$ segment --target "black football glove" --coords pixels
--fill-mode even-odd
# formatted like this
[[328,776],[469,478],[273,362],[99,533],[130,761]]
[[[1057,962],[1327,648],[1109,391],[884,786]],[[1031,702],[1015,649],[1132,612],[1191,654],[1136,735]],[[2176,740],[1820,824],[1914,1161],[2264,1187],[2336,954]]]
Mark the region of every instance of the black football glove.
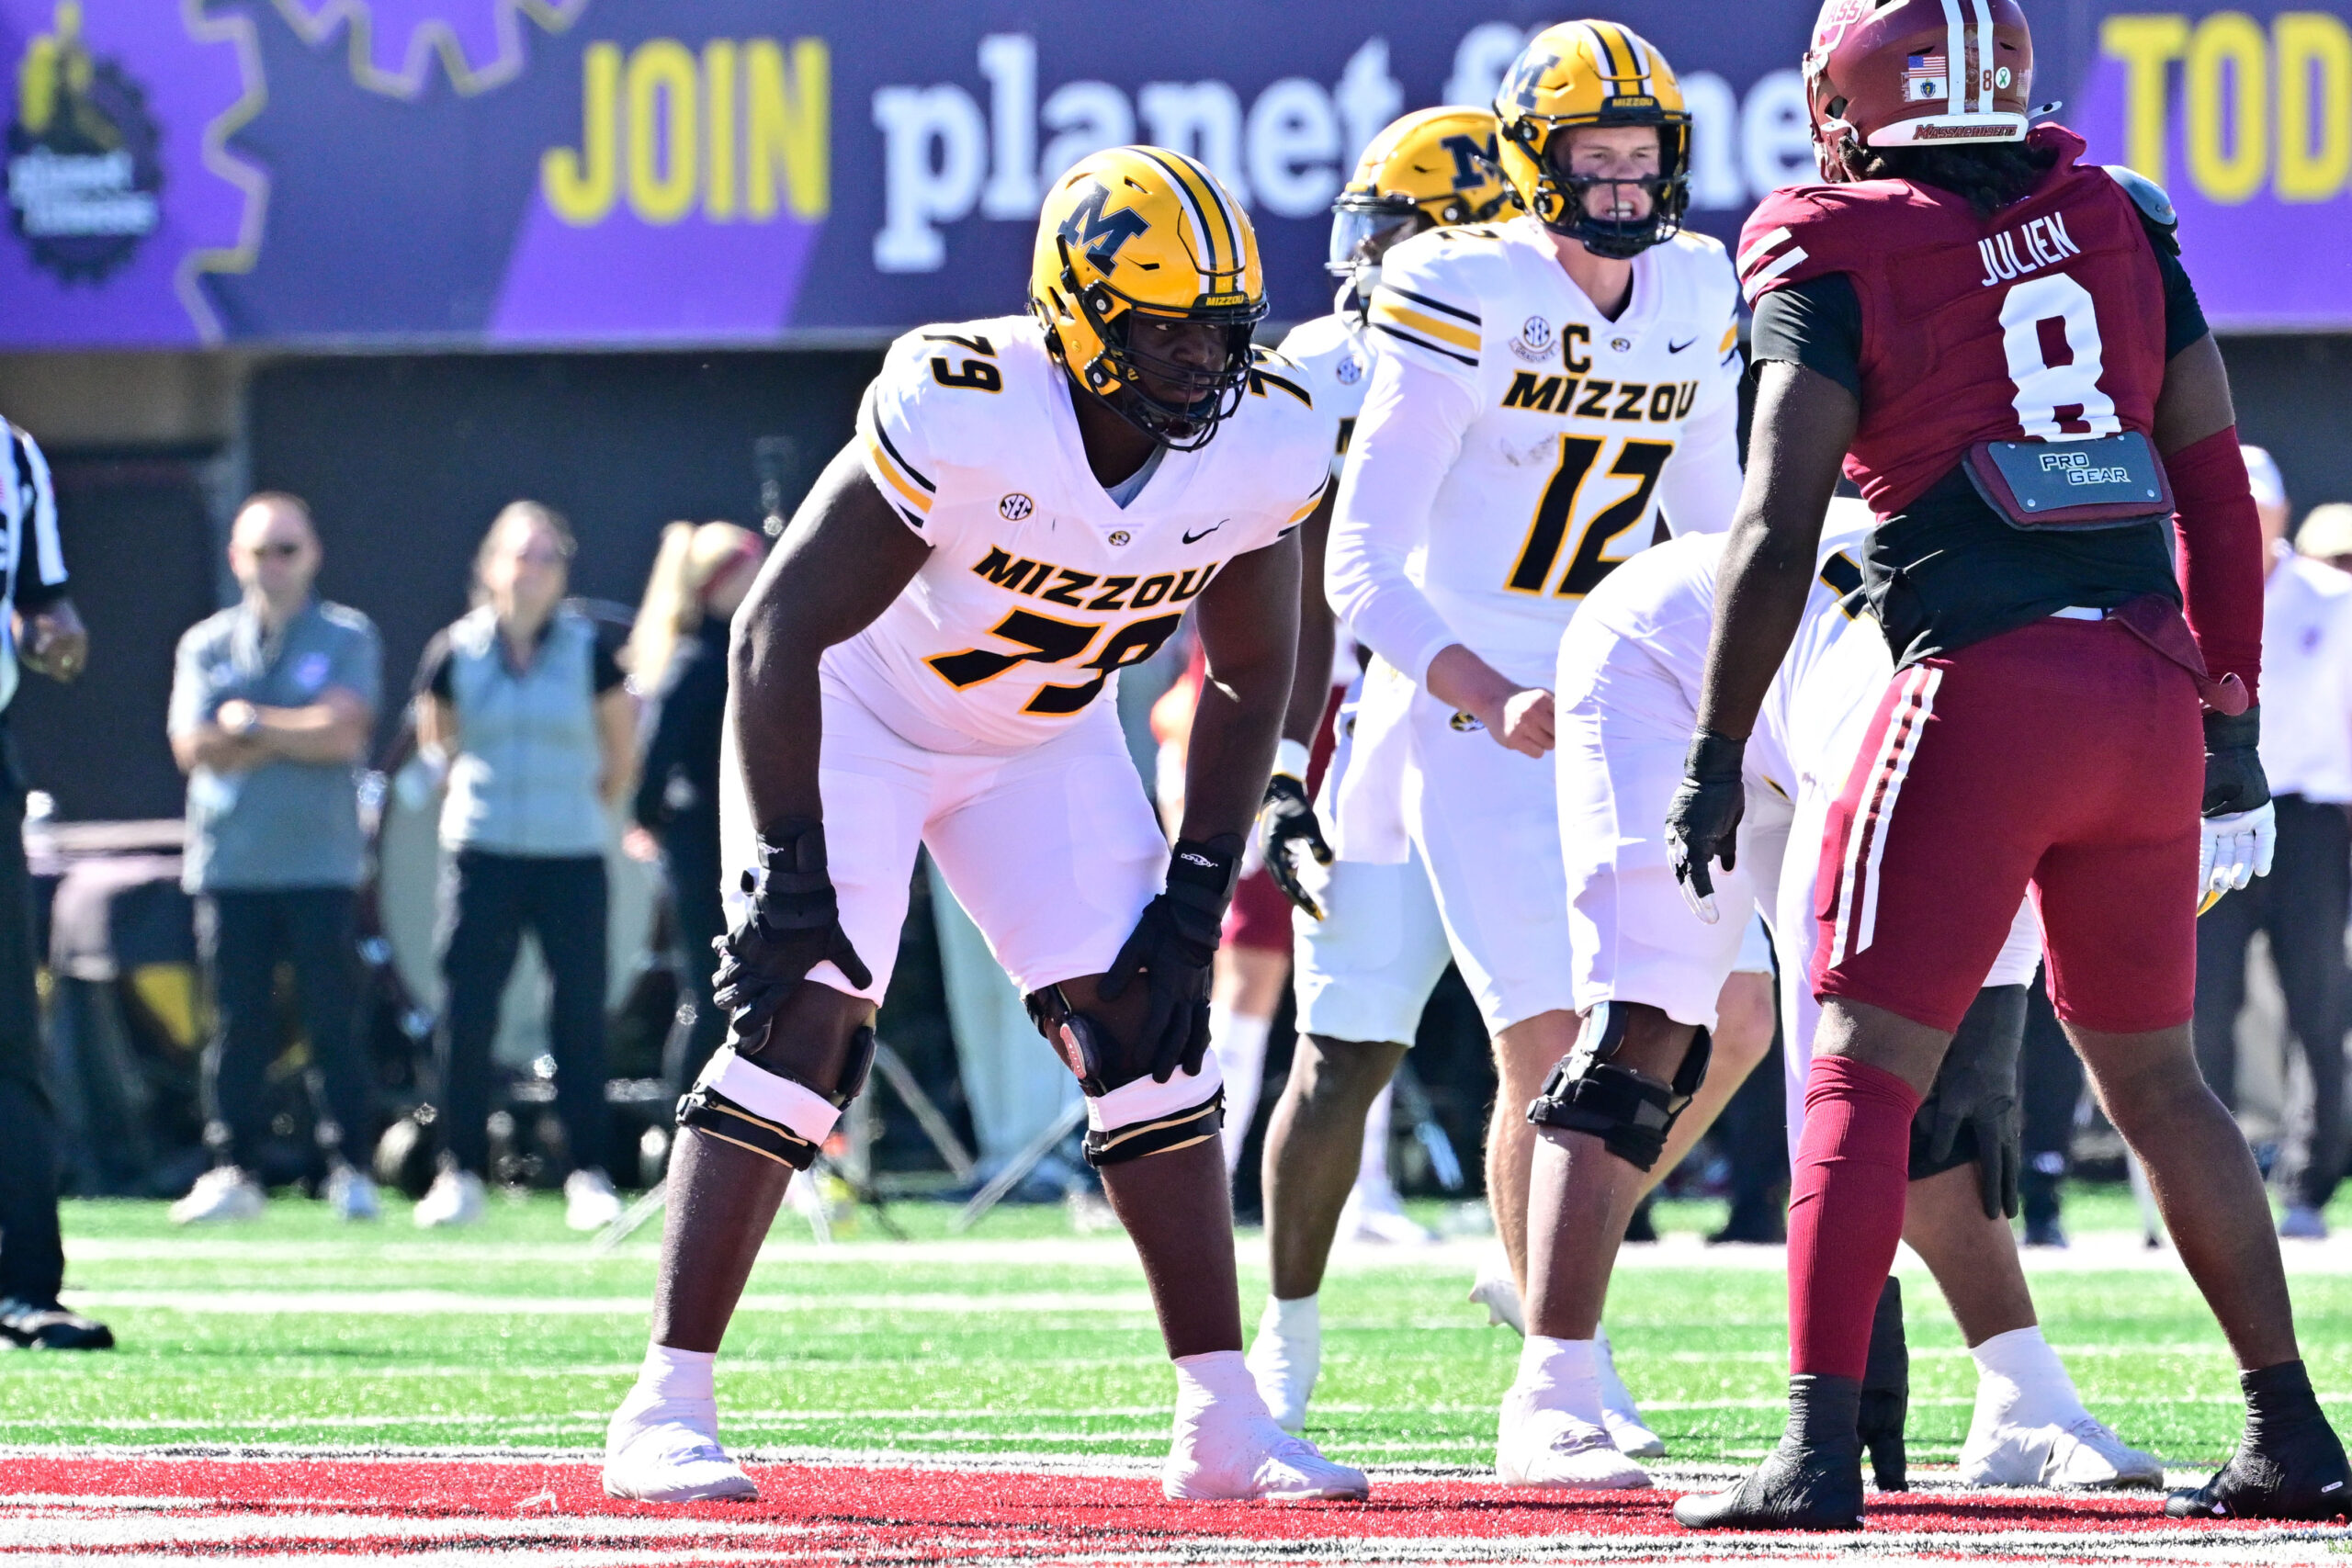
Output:
[[1323,910],[1301,881],[1295,854],[1299,852],[1312,854],[1318,864],[1329,866],[1336,856],[1323,836],[1314,807],[1303,781],[1287,773],[1275,773],[1271,779],[1259,818],[1261,851],[1267,873],[1290,902],[1317,920],[1323,919]]
[[1719,920],[1709,863],[1719,861],[1726,873],[1736,868],[1736,829],[1745,809],[1743,770],[1745,741],[1701,729],[1694,736],[1686,759],[1685,776],[1671,798],[1666,822],[1666,836],[1673,871],[1688,905],[1701,919],[1711,926]]
[[830,960],[861,990],[872,984],[872,976],[840,924],[837,897],[828,873],[823,825],[815,818],[792,818],[761,835],[759,871],[743,873],[742,890],[752,897],[743,918],[713,947],[720,955],[713,1000],[730,1016],[729,1042],[756,1052],[771,1021],[791,992],[817,964]]
[[1925,1136],[1928,1164],[1939,1166],[1950,1160],[1962,1128],[1973,1129],[1982,1206],[1988,1221],[2015,1216],[2018,1212],[2020,1145],[2019,1067],[2025,1000],[2020,988],[2015,998],[1983,998],[1971,1008],[1919,1112],[1919,1132]]
[[1239,835],[1223,835],[1205,842],[1180,839],[1170,855],[1166,889],[1148,905],[1097,989],[1105,1001],[1117,999],[1140,973],[1148,985],[1148,1010],[1136,1044],[1151,1057],[1153,1081],[1165,1084],[1179,1069],[1198,1074],[1209,1047],[1208,1002],[1212,967],[1241,848]]
[[2208,710],[2203,716],[2206,760],[2206,784],[2200,814],[2209,818],[2258,809],[2272,798],[2257,752],[2260,729],[2260,707],[2256,705],[2235,716]]

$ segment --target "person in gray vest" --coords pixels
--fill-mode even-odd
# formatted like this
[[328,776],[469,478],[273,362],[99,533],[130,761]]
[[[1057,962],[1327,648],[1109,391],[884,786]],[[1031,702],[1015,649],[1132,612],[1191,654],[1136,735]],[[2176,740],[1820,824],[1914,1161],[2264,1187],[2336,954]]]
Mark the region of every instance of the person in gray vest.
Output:
[[420,743],[446,758],[449,775],[439,835],[450,857],[444,886],[442,967],[447,991],[438,1040],[443,1168],[413,1215],[421,1227],[471,1223],[482,1213],[492,1046],[502,998],[526,926],[535,931],[554,986],[548,1033],[557,1073],[557,1110],[573,1167],[565,1182],[568,1224],[596,1230],[621,1212],[610,1180],[598,1163],[605,1145],[606,846],[610,809],[631,787],[635,750],[635,701],[591,620],[563,603],[575,541],[561,515],[537,502],[517,500],[501,512],[482,541],[475,563],[477,608],[434,637],[420,669],[417,708]]
[[315,1133],[330,1166],[326,1195],[336,1214],[352,1221],[377,1217],[378,1193],[345,1153],[365,1159],[374,1119],[370,1077],[355,1028],[358,994],[354,931],[356,889],[364,878],[366,848],[358,814],[357,776],[379,705],[381,655],[377,629],[361,612],[318,599],[311,591],[322,555],[308,506],[293,495],[267,491],[249,498],[234,518],[228,557],[243,599],[188,629],[178,644],[167,726],[175,758],[189,777],[184,886],[198,898],[198,942],[216,1021],[205,1064],[206,1138],[216,1163],[170,1211],[178,1224],[257,1218],[265,1205],[256,1160],[269,1132],[265,1074],[282,1051],[274,981],[281,960],[292,967],[304,1030],[324,1102]]
[[21,835],[28,791],[4,717],[23,667],[69,683],[87,666],[88,638],[69,596],[51,476],[39,446],[27,433],[0,420],[0,1348],[103,1350],[115,1343],[108,1328],[60,1304],[64,1262],[58,1219],[59,1168],[56,1116],[43,1081],[41,1016],[36,981],[34,900]]

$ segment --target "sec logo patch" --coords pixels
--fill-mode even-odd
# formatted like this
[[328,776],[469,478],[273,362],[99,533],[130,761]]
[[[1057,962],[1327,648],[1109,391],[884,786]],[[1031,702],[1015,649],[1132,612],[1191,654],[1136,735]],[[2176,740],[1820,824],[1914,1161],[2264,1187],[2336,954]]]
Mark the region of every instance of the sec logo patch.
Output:
[[1362,362],[1351,355],[1339,363],[1335,369],[1336,379],[1342,385],[1352,385],[1362,378],[1363,368]]
[[1030,516],[1034,510],[1034,502],[1030,497],[1021,491],[1005,494],[1000,501],[999,509],[1001,517],[1009,522],[1019,522]]
[[1517,355],[1531,362],[1540,362],[1549,357],[1555,344],[1554,329],[1546,319],[1539,315],[1530,316],[1523,323],[1521,334],[1510,342],[1510,347]]

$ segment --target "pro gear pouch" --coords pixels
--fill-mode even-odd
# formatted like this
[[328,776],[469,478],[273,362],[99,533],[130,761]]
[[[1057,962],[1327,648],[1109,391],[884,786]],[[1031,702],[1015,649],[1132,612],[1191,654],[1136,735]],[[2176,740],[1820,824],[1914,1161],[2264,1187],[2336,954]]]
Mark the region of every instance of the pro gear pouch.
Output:
[[1962,463],[1977,493],[2011,526],[2023,530],[2120,528],[2168,518],[2176,508],[2169,479],[2145,434],[2128,429],[2108,436],[2071,442],[1984,441],[1971,446]]

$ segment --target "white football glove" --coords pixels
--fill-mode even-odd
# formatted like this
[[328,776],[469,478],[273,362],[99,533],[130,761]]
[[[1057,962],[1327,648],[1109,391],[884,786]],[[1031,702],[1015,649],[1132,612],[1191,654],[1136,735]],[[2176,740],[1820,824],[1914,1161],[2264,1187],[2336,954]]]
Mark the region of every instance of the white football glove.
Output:
[[2202,819],[2198,913],[2210,909],[2226,892],[2245,888],[2254,877],[2270,874],[2278,839],[2274,806],[2267,801],[2256,809]]

